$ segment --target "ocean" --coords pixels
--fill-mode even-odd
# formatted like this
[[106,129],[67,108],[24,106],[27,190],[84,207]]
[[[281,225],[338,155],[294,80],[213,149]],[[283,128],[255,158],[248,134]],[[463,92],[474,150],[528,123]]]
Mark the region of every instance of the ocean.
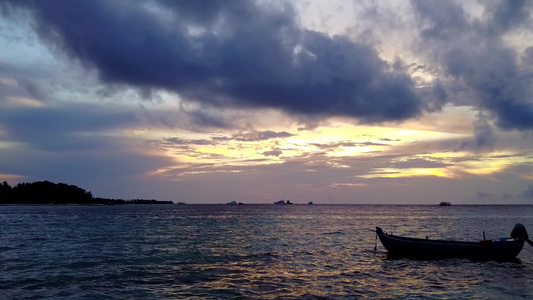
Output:
[[392,299],[533,299],[533,247],[526,244],[516,260],[508,262],[472,261],[465,259],[425,260],[391,259],[376,237],[375,225],[399,235],[437,239],[481,240],[484,232],[488,240],[508,236],[516,223],[523,223],[533,238],[533,206],[461,206],[440,207],[436,205],[415,206],[375,205],[188,205],[63,206],[0,206],[0,299]]

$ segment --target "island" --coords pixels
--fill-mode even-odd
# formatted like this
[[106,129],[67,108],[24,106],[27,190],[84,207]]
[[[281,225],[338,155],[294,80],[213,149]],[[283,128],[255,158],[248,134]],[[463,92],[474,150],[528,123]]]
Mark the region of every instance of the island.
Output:
[[113,199],[97,197],[93,197],[92,193],[74,185],[70,185],[63,183],[55,183],[48,181],[41,181],[30,183],[20,183],[12,188],[5,180],[0,186],[0,205],[69,205],[73,204],[82,205],[113,205],[136,204],[173,204],[173,201],[160,201],[153,199],[131,199],[127,200],[121,199]]

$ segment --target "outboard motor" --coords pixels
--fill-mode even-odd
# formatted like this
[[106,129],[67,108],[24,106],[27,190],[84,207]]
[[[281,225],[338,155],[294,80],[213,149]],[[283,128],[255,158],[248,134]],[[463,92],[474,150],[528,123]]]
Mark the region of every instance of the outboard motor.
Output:
[[530,240],[529,239],[528,234],[526,230],[524,225],[520,223],[517,223],[514,227],[511,233],[511,237],[515,239],[523,239],[532,246],[533,246],[533,242]]
[[524,225],[520,223],[517,223],[514,227],[511,233],[511,237],[514,239],[522,238],[523,239],[528,239],[528,234],[526,230]]

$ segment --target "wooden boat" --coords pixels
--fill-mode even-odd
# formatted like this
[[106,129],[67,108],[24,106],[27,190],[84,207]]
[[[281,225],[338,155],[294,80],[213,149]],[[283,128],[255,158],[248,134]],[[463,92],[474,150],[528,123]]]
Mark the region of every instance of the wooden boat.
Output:
[[455,241],[423,239],[398,236],[385,233],[380,227],[376,227],[376,232],[381,242],[386,249],[391,257],[399,257],[428,259],[435,258],[468,258],[478,260],[509,260],[514,258],[520,253],[525,241],[531,244],[523,225],[518,224],[514,227],[521,225],[525,234],[515,235],[515,228],[510,236],[514,237],[497,240],[482,240],[478,242]]

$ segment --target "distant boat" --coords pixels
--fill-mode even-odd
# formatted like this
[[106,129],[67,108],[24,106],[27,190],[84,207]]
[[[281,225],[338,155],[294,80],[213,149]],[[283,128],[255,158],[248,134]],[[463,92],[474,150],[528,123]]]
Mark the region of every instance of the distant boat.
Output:
[[511,233],[511,238],[501,238],[498,240],[481,240],[478,242],[454,241],[446,240],[435,240],[403,237],[385,233],[380,227],[376,227],[376,232],[381,242],[391,256],[395,257],[418,258],[427,258],[431,259],[438,258],[460,258],[483,259],[506,260],[515,258],[520,252],[525,240],[533,247],[533,242],[529,241],[525,227],[521,224],[516,224]]
[[273,203],[276,205],[292,205],[293,203],[289,200],[280,200]]
[[240,202],[239,201],[238,205],[244,205],[244,203]]
[[235,201],[230,201],[232,202],[228,202],[227,205],[237,205],[239,204]]
[[311,205],[315,204],[311,201],[310,201],[306,204]]
[[440,202],[439,206],[451,206],[451,202]]

